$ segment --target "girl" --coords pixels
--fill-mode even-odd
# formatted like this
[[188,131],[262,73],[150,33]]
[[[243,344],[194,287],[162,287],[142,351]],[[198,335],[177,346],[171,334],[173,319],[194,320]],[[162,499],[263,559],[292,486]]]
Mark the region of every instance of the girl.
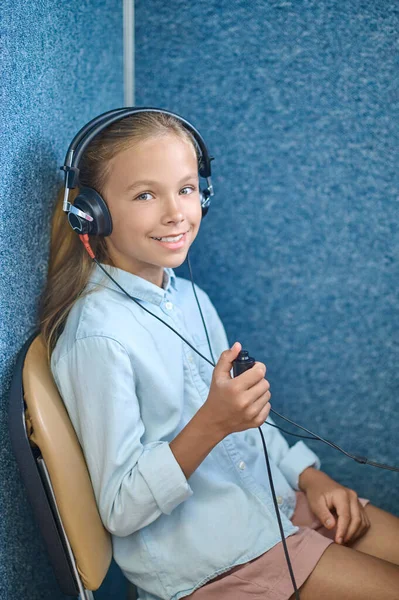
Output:
[[[206,293],[196,288],[217,363],[214,369],[173,332],[145,309],[171,326],[203,354],[211,358],[201,318],[190,284],[172,271],[183,263],[201,225],[201,208],[198,170],[204,158],[196,140],[178,117],[150,110],[122,118],[104,128],[90,141],[79,163],[79,185],[91,187],[105,199],[113,222],[110,236],[91,236],[90,247],[110,278],[93,262],[79,238],[69,226],[59,203],[54,218],[48,281],[41,307],[42,332],[49,348],[52,371],[85,455],[101,517],[113,537],[114,557],[127,577],[138,586],[140,600],[177,600],[186,596],[193,600],[287,600],[294,597],[275,514],[258,427],[268,418],[270,394],[265,365],[260,362],[234,380],[229,372],[242,346],[237,342],[229,349],[223,326]],[[399,599],[399,520],[357,498],[355,492],[336,483],[320,471],[317,456],[301,441],[290,448],[277,429],[262,425],[271,461],[278,503],[293,569],[302,600]]]

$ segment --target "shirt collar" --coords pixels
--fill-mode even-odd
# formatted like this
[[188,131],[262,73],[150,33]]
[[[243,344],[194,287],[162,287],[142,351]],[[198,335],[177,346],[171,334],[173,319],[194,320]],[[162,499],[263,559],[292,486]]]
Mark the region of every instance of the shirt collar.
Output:
[[[172,268],[164,268],[163,286],[162,288],[138,276],[112,266],[101,264],[105,271],[130,295],[139,300],[144,300],[159,306],[162,302],[167,292],[170,292],[172,288],[176,290],[176,276]],[[96,264],[89,278],[89,284],[100,285],[118,292],[125,295],[119,287],[110,279],[105,274]]]

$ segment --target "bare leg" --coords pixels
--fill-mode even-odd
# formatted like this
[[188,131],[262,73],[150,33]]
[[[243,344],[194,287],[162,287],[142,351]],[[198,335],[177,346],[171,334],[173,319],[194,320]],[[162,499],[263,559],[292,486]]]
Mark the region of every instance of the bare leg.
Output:
[[[376,557],[367,555],[347,547],[335,544],[331,544],[324,553],[311,574],[300,589],[300,596],[301,600],[381,600],[399,600],[399,567]],[[295,600],[293,595],[289,600]]]
[[386,560],[399,566],[399,518],[372,505],[368,504],[365,509],[371,524],[367,532],[359,539],[352,544],[347,544],[352,548],[359,551]]

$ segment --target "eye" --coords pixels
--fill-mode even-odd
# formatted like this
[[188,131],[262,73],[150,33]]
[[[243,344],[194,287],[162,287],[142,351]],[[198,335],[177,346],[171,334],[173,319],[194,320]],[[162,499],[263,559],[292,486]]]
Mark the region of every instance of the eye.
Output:
[[139,200],[145,201],[150,199],[154,197],[153,196],[151,193],[147,192],[143,192],[134,199]]
[[180,194],[184,195],[188,195],[194,192],[197,189],[193,186],[185,186],[180,190]]

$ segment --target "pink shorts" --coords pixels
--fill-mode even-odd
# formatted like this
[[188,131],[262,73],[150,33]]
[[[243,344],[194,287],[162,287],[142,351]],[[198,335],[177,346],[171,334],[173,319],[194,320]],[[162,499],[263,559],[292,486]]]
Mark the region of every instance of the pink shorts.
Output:
[[[292,582],[288,570],[282,543],[280,542],[261,556],[249,562],[234,568],[209,582],[185,599],[189,600],[264,600],[288,600],[294,593]],[[330,531],[323,527],[320,521],[311,511],[304,492],[296,492],[297,498],[296,507],[291,522],[301,528],[297,533],[286,538],[288,550],[298,590],[302,586],[315,567],[325,550],[333,541],[335,530]],[[364,506],[370,501],[360,498],[360,503]]]

